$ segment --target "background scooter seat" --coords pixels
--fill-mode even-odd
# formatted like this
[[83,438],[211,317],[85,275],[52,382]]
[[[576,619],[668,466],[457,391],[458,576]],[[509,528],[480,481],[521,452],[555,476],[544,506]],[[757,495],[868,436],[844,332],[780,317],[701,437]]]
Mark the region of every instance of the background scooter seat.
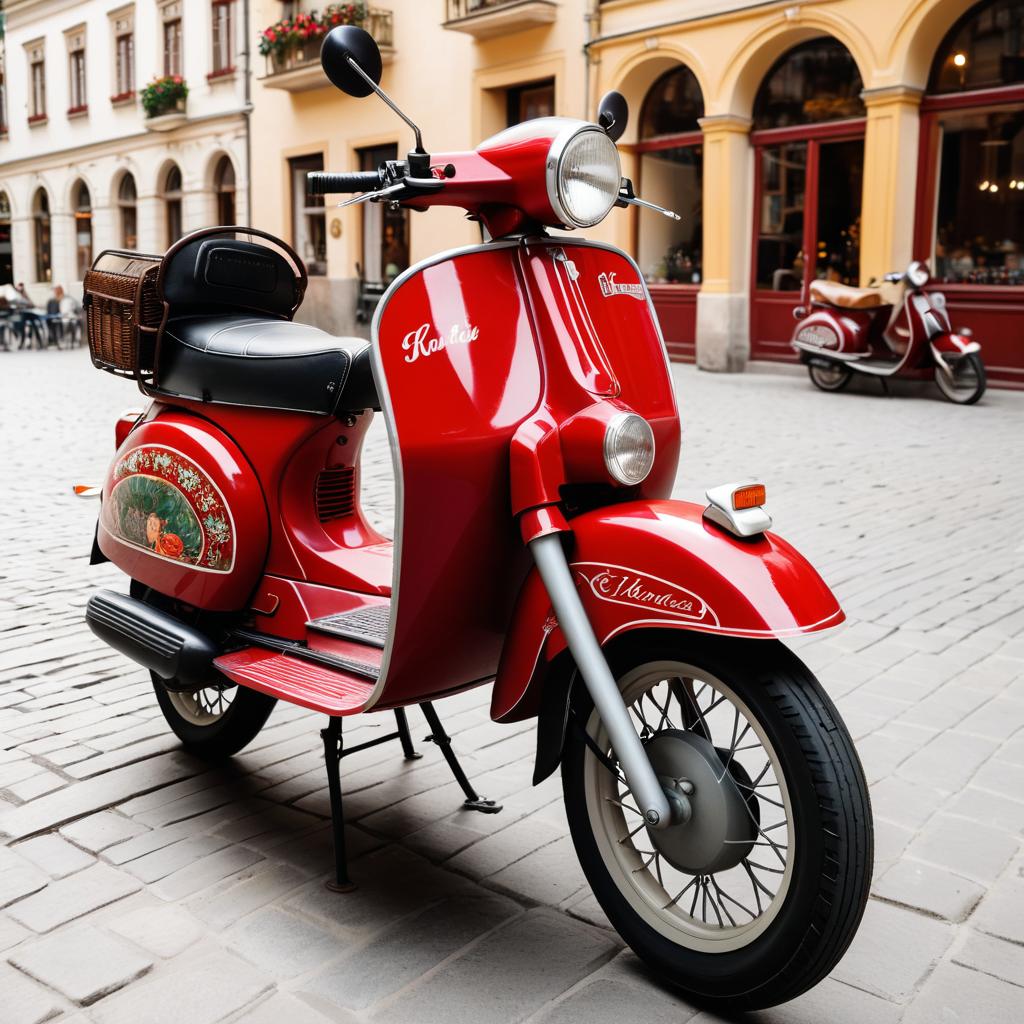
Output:
[[877,308],[887,304],[879,289],[871,288],[857,288],[839,283],[820,280],[814,280],[810,286],[810,296],[813,301],[844,308],[857,309]]
[[326,414],[379,407],[370,360],[370,343],[363,338],[333,336],[312,326],[281,319],[236,315],[180,316],[166,323],[159,356],[159,391],[205,402]]

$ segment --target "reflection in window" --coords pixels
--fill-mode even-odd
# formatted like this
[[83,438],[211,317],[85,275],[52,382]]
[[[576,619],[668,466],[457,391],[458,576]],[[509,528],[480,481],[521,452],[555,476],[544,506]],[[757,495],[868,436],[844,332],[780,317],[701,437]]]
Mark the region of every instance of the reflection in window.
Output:
[[[379,283],[389,283],[409,266],[408,234],[409,230],[409,214],[407,210],[393,209],[387,204],[365,203],[363,207],[363,277],[366,282]],[[396,144],[359,150],[360,170],[365,171],[376,170],[383,162],[397,159],[398,153]]]
[[1024,109],[986,112],[958,111],[942,116],[940,158],[936,220],[935,264],[937,276],[944,281],[1000,285],[1024,285],[1022,254],[1024,247]]
[[757,287],[776,291],[796,291],[802,288],[805,265],[803,247],[806,168],[808,143],[800,142],[760,147],[761,203],[758,213],[757,261]]
[[507,91],[507,125],[512,126],[535,118],[553,116],[555,111],[554,95],[555,87],[554,78],[511,88]]
[[290,159],[293,236],[294,247],[306,264],[309,275],[325,275],[327,271],[326,242],[326,217],[323,196],[314,196],[307,193],[306,174],[312,171],[323,171],[323,154]]
[[797,46],[788,51],[770,70],[759,90],[754,107],[754,129],[765,129],[865,117],[865,108],[860,94],[863,88],[861,76],[853,57],[839,41],[829,38],[821,38]]
[[52,280],[51,228],[50,215],[50,206],[48,196],[43,188],[38,188],[33,200],[33,215],[35,240],[36,272],[36,281],[41,282],[48,282]]
[[640,209],[638,215],[638,261],[648,283],[699,284],[702,279],[702,230],[703,152],[699,121],[704,112],[702,95],[695,77],[689,69],[680,65],[660,77],[649,90],[640,113],[638,192],[643,198],[678,213],[682,220],[671,220],[653,211]]
[[933,67],[929,91],[943,93],[999,87],[1024,81],[1024,5],[1018,0],[997,0],[976,6],[952,31],[938,51]]

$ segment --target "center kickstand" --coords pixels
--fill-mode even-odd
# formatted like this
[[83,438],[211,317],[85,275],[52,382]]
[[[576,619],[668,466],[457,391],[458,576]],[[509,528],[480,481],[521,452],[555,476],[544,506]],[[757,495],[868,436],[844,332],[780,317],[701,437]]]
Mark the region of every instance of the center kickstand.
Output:
[[426,737],[424,741],[433,742],[438,746],[466,797],[463,805],[465,809],[491,814],[501,812],[502,806],[494,801],[483,798],[476,792],[462,768],[451,746],[451,739],[446,733],[435,710],[430,702],[425,702],[420,705],[432,733]]

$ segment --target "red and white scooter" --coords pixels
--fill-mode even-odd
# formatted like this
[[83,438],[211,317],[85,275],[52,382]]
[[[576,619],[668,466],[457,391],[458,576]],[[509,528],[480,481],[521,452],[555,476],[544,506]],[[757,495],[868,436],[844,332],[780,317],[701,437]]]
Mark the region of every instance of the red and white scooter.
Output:
[[[707,507],[670,499],[680,448],[680,424],[664,345],[642,274],[627,255],[607,245],[547,234],[546,228],[588,228],[635,199],[614,146],[628,114],[614,93],[603,102],[600,123],[548,117],[510,128],[469,152],[430,155],[421,147],[372,173],[311,175],[310,188],[411,207],[458,206],[483,223],[493,240],[428,258],[393,281],[375,313],[371,340],[333,337],[292,320],[307,281],[301,262],[285,243],[250,229],[222,227],[189,235],[157,262],[153,289],[140,277],[131,314],[112,332],[121,284],[146,263],[138,254],[103,253],[86,285],[91,344],[96,365],[138,378],[152,404],[117,425],[117,451],[104,485],[94,558],[116,562],[132,580],[130,596],[101,590],[89,602],[87,619],[98,636],[152,671],[156,700],[187,747],[208,757],[233,755],[258,733],[278,699],[321,712],[336,841],[335,889],[351,888],[344,852],[340,759],[344,716],[393,712],[402,749],[415,757],[404,709],[419,704],[473,811],[496,812],[463,773],[431,702],[488,683],[495,722],[538,719],[535,783],[561,767],[566,811],[579,858],[601,907],[626,941],[663,979],[703,999],[755,1008],[790,999],[820,981],[843,955],[862,917],[872,869],[872,824],[866,784],[849,734],[824,690],[781,640],[833,627],[845,618],[834,596],[805,558],[769,529],[762,484],[746,481],[711,489]],[[359,455],[374,409],[386,418],[398,486],[394,542],[370,529],[359,506]],[[330,80],[352,95],[380,94],[381,55],[365,31],[343,26],[327,36],[321,57]],[[136,324],[140,330],[126,367],[124,340]]]
[[948,400],[963,405],[977,403],[986,389],[986,377],[978,343],[972,339],[970,329],[951,330],[943,293],[924,290],[931,277],[925,264],[914,260],[904,273],[887,274],[881,286],[857,288],[826,281],[813,281],[810,286],[810,310],[802,305],[793,311],[798,321],[791,344],[808,367],[812,382],[824,391],[840,391],[857,373],[882,379],[893,377],[919,378],[934,373],[935,384]]

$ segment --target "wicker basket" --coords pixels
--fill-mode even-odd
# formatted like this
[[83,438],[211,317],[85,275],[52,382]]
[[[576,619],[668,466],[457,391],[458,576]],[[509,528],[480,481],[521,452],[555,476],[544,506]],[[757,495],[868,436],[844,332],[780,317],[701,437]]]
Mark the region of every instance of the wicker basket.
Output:
[[158,293],[157,279],[162,257],[108,249],[98,256],[85,276],[83,305],[86,313],[88,338],[92,360],[95,366],[117,375],[149,382],[154,372],[157,339],[165,317],[165,306]]

